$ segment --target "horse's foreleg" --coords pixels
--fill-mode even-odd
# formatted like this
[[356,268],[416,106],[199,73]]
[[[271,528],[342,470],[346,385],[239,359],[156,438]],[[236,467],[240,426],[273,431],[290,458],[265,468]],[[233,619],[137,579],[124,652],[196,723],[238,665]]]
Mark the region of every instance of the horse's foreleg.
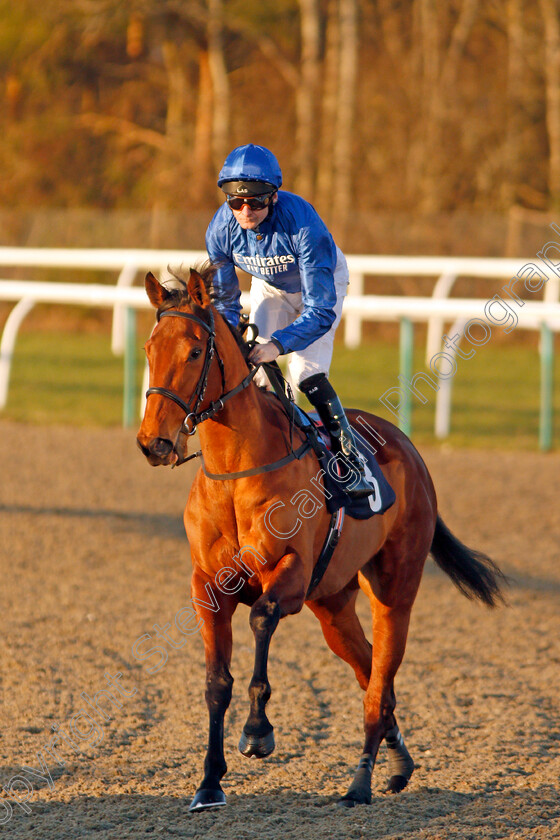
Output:
[[250,617],[250,623],[255,639],[255,657],[253,674],[249,686],[250,711],[239,742],[239,749],[244,756],[262,758],[272,753],[275,746],[273,728],[266,715],[265,708],[271,693],[267,670],[268,654],[271,638],[280,618],[280,608],[278,602],[263,595],[252,607]]
[[[204,643],[206,663],[206,699],[209,715],[209,729],[208,746],[204,764],[204,777],[188,809],[192,811],[224,805],[226,801],[220,782],[227,770],[224,752],[224,716],[231,700],[233,681],[229,668],[232,651],[232,636],[231,619],[237,603],[233,599],[221,597],[217,600],[218,609],[215,613],[202,608],[201,617],[205,620],[200,630]],[[195,572],[192,579],[193,596],[208,602],[208,594],[204,587],[204,581],[199,578]]]
[[249,687],[250,711],[242,732],[239,747],[242,754],[248,757],[263,758],[271,754],[275,746],[273,728],[266,715],[265,709],[271,693],[267,669],[270,641],[279,621],[283,616],[299,612],[303,606],[305,595],[305,581],[301,573],[301,563],[297,554],[289,554],[281,559],[266,582],[264,592],[251,608],[250,623],[255,639],[255,657],[253,674]]

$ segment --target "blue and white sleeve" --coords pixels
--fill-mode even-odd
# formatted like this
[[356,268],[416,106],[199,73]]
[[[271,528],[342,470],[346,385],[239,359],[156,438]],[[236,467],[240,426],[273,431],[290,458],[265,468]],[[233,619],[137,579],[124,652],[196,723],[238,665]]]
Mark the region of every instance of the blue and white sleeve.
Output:
[[238,325],[241,312],[240,293],[239,283],[232,258],[231,251],[227,246],[227,231],[217,224],[215,216],[208,228],[206,236],[206,247],[211,263],[218,267],[213,279],[216,309],[235,327]]

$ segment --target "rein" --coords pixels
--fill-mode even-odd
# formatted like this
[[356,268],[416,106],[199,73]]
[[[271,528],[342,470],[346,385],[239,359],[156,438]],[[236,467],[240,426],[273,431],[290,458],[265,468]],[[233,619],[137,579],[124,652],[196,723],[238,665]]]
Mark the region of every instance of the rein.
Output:
[[[203,460],[202,466],[205,476],[211,479],[223,481],[252,476],[276,470],[284,466],[293,460],[298,460],[311,448],[311,444],[306,440],[296,451],[292,450],[289,454],[278,461],[261,466],[234,473],[218,474],[214,474],[207,471]],[[201,453],[196,453],[196,455],[201,455]]]

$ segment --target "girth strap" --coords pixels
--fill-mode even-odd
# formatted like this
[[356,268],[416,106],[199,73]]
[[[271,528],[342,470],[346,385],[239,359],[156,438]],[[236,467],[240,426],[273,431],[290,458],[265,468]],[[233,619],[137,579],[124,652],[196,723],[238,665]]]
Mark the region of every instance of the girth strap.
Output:
[[309,586],[306,595],[306,600],[309,600],[311,594],[321,581],[325,573],[339,540],[344,521],[345,511],[343,507],[332,514],[327,535],[317,562],[315,565]]

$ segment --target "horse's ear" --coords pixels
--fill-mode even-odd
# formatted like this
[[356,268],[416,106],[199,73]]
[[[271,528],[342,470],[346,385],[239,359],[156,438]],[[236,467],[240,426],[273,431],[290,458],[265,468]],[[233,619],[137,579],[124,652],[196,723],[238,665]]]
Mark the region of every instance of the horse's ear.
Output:
[[171,294],[163,287],[152,273],[149,271],[145,278],[145,287],[149,300],[155,308],[159,308],[168,298]]
[[187,285],[187,291],[192,301],[202,307],[206,307],[210,305],[211,299],[204,281],[200,274],[195,269],[191,269],[189,279]]

